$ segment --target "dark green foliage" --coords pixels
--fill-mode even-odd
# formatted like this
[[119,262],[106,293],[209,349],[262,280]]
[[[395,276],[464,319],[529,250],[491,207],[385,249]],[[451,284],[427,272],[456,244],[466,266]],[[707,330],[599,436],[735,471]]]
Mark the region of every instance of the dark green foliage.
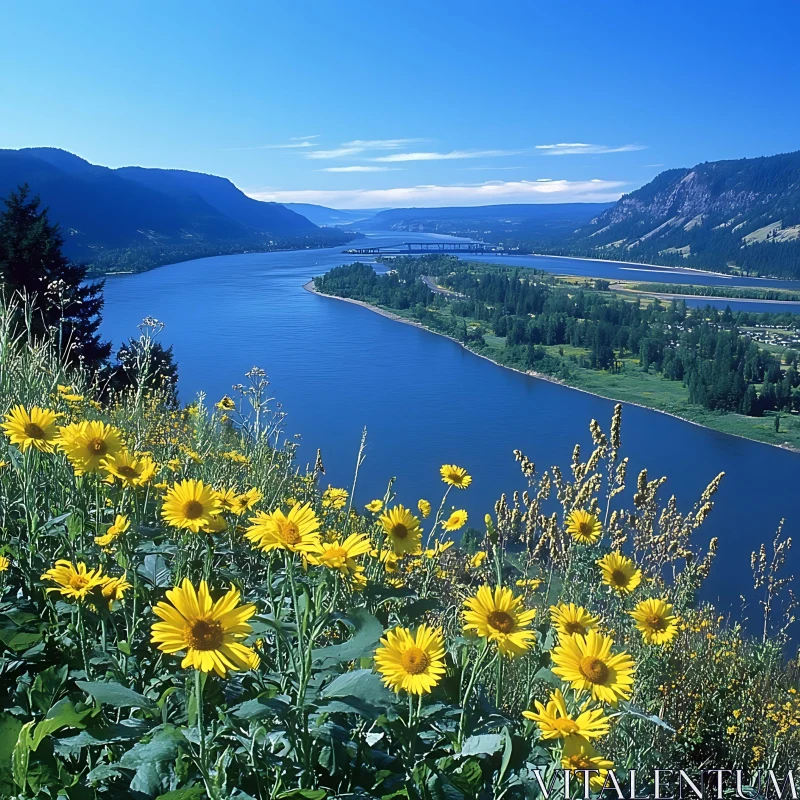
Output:
[[[24,298],[30,303],[31,315],[29,322],[33,335],[52,334],[65,358],[72,364],[82,363],[90,370],[96,370],[110,353],[110,344],[102,342],[98,334],[103,304],[102,282],[86,283],[87,267],[71,263],[62,253],[63,241],[58,226],[51,223],[46,209],[41,209],[39,196],[31,197],[28,186],[22,186],[5,200],[5,209],[0,215],[0,275],[7,300]],[[26,324],[20,315],[19,325]]]

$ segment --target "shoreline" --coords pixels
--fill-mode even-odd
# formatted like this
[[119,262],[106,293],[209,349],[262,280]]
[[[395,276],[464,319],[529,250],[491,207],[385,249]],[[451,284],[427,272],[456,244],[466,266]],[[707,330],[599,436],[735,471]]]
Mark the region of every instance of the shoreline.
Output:
[[613,264],[620,264],[638,267],[649,267],[653,269],[680,273],[682,271],[715,276],[733,280],[734,276],[709,270],[704,270],[697,268],[660,265],[612,259],[558,255],[552,255],[544,253],[532,253],[531,256],[545,258],[555,258],[571,260],[577,260]]
[[[664,300],[680,299],[703,300],[725,302],[763,303],[781,305],[793,305],[800,306],[800,300],[784,300],[749,298],[738,298],[715,296],[684,294],[675,294],[654,292],[629,288],[622,283],[619,283],[610,285],[609,290],[619,293],[627,293]],[[733,288],[742,288],[740,287],[730,287]]]
[[313,279],[301,286],[305,291],[318,296],[356,305],[394,321],[409,325],[449,340],[473,355],[483,359],[496,366],[525,376],[555,384],[571,390],[614,402],[622,403],[665,415],[689,424],[729,436],[795,453],[800,453],[800,449],[789,444],[774,444],[734,433],[719,430],[673,413],[628,400],[620,400],[568,384],[564,381],[549,375],[532,371],[525,371],[499,363],[485,355],[476,352],[452,336],[432,330],[418,322],[404,318],[395,313],[370,304],[363,301],[326,294],[317,290]]

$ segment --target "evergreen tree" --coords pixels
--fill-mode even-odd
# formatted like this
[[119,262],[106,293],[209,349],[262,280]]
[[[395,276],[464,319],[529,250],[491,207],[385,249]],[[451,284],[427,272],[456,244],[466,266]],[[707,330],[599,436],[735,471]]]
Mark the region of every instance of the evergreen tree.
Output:
[[63,241],[57,225],[50,223],[46,209],[41,209],[39,196],[31,197],[28,185],[23,185],[5,200],[5,209],[0,215],[0,281],[7,300],[23,297],[31,304],[33,333],[40,337],[47,333],[54,336],[62,352],[72,364],[81,362],[90,369],[97,369],[109,356],[110,344],[102,342],[97,332],[101,321],[100,315],[103,305],[102,282],[86,283],[87,267],[70,263],[62,251]]

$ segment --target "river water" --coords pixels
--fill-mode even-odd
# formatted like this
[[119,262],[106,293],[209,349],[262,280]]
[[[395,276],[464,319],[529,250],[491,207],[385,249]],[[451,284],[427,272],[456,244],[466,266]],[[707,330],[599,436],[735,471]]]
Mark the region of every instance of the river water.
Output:
[[[442,487],[437,471],[442,462],[464,465],[474,477],[473,486],[453,499],[467,510],[476,528],[501,494],[525,488],[511,451],[519,447],[542,469],[556,463],[566,469],[576,441],[590,452],[589,421],[596,417],[607,430],[614,402],[503,369],[468,352],[450,340],[386,318],[358,306],[303,291],[306,281],[354,258],[336,249],[222,256],[172,265],[141,274],[109,278],[102,333],[117,345],[137,332],[136,327],[148,314],[166,323],[162,343],[173,346],[179,368],[181,397],[186,402],[202,389],[214,403],[255,364],[267,370],[272,392],[287,413],[286,434],[301,436],[300,460],[310,461],[320,447],[331,485],[350,486],[362,430],[368,428],[367,455],[356,492],[359,505],[383,494],[388,479],[395,476],[399,501],[414,506],[420,496],[437,503]],[[630,458],[630,484],[644,466],[652,476],[668,475],[663,499],[674,493],[683,512],[690,509],[707,483],[722,470],[726,473],[715,509],[700,534],[701,541],[718,534],[721,550],[704,593],[731,608],[750,590],[749,557],[762,541],[770,542],[780,518],[787,517],[786,533],[800,535],[800,454],[719,433],[628,404],[623,413],[623,450]],[[730,284],[729,280],[695,272],[633,273],[627,265],[554,258],[506,257],[501,262],[571,274],[682,283]],[[369,237],[376,245],[406,239],[409,235],[375,234]],[[414,234],[415,241],[444,239],[448,237]],[[751,279],[752,286],[792,284]]]

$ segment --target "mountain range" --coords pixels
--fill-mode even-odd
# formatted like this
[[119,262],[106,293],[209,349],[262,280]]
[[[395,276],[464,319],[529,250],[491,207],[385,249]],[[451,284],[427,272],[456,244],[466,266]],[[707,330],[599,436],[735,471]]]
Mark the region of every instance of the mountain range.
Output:
[[471,207],[405,208],[384,210],[368,219],[356,224],[359,231],[401,231],[435,233],[453,233],[457,235],[485,239],[512,238],[551,238],[569,235],[578,227],[586,224],[613,204],[607,203],[564,203],[560,204],[508,204]]
[[586,255],[662,264],[800,279],[800,155],[799,151],[764,157],[701,163],[691,168],[671,169],[661,173],[650,183],[627,195],[559,243],[551,243],[551,248],[567,254]]
[[307,218],[276,203],[263,202],[248,197],[225,178],[187,171],[130,167],[116,169],[95,165],[69,152],[54,148],[29,148],[18,150],[0,150],[0,198],[25,182],[50,210],[51,219],[59,223],[65,240],[65,252],[72,258],[89,263],[96,271],[147,268],[162,263],[228,252],[340,244],[351,238],[340,231],[321,229]]

